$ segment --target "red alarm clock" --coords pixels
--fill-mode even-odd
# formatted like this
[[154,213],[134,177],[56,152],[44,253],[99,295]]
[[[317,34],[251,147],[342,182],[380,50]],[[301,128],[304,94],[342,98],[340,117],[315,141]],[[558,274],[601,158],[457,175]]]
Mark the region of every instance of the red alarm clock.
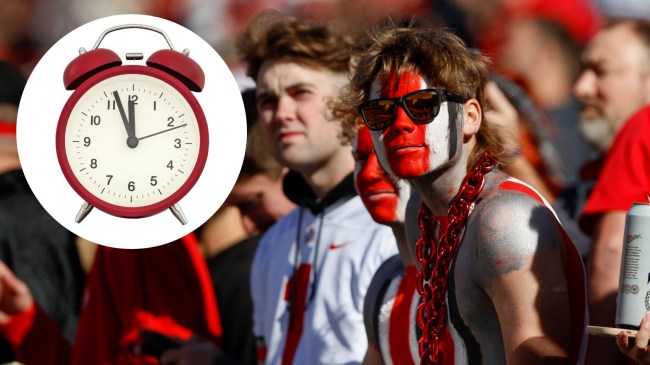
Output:
[[[190,58],[188,50],[175,51],[168,37],[162,30],[148,25],[126,24],[107,29],[100,36],[91,51],[80,50],[80,55],[68,64],[63,75],[64,87],[73,91],[61,112],[56,131],[56,149],[59,164],[67,181],[75,192],[85,201],[75,220],[80,223],[94,207],[114,216],[130,218],[146,217],[168,209],[185,225],[187,220],[178,203],[192,188],[200,177],[207,159],[209,142],[207,122],[203,111],[193,92],[199,92],[204,88],[205,76],[199,64]],[[156,32],[164,37],[170,49],[161,49],[151,54],[144,65],[123,65],[120,57],[113,50],[97,47],[108,33],[129,28],[139,28]],[[126,60],[140,60],[144,58],[141,53],[126,53]]]

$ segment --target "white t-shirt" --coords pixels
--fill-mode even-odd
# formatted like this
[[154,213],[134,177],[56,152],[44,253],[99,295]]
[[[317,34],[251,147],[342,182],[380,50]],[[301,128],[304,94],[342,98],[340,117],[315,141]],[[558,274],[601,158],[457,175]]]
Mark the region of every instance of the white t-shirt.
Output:
[[[363,319],[364,297],[374,274],[383,261],[397,253],[395,239],[391,230],[374,222],[358,196],[347,200],[337,202],[315,215],[308,209],[299,207],[272,226],[262,237],[252,265],[251,286],[254,311],[253,318],[254,336],[263,338],[266,349],[266,364],[281,364],[284,360],[296,364],[340,364],[361,363],[368,346]],[[294,326],[290,329],[289,323],[292,314]],[[294,274],[298,279],[290,282]]]

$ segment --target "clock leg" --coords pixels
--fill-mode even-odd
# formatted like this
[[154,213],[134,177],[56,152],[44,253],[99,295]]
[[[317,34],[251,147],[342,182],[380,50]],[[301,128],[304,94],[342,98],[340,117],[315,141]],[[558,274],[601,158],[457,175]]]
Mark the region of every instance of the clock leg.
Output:
[[184,225],[188,223],[188,222],[179,204],[176,204],[172,206],[171,205],[170,209],[173,215]]
[[88,215],[93,208],[93,206],[86,202],[85,201],[76,216],[75,220],[78,224],[79,223]]

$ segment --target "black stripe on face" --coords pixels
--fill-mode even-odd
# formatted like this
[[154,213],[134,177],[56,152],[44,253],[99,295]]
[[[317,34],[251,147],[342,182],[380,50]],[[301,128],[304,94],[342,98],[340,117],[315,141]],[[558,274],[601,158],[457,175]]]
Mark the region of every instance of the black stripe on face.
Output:
[[458,126],[463,124],[458,122],[459,116],[460,107],[458,103],[452,102],[447,102],[447,105],[449,117],[449,126],[448,124],[449,132],[449,160],[455,155],[458,150],[458,134],[459,130]]

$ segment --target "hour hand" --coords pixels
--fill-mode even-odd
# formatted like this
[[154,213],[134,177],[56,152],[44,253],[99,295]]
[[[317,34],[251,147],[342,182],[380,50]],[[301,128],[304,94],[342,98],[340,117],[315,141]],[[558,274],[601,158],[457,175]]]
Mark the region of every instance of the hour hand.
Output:
[[124,109],[118,92],[114,90],[113,95],[114,97],[119,110],[120,115],[127,133],[127,137],[132,137],[129,125],[129,121],[126,114]]

